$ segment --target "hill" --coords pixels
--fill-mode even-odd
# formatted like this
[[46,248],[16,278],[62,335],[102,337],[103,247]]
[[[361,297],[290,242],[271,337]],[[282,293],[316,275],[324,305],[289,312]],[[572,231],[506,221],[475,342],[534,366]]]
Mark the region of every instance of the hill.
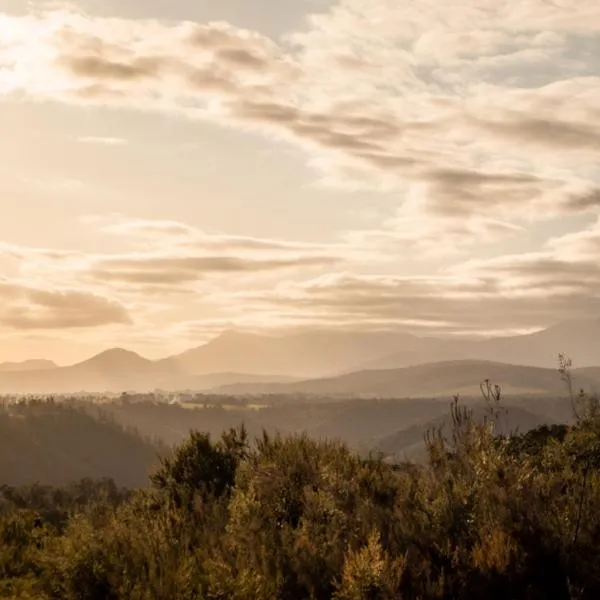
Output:
[[[440,430],[446,437],[451,433],[452,420],[447,411],[442,415],[429,421],[413,424],[390,434],[382,436],[371,443],[371,449],[382,453],[388,461],[399,461],[420,459],[424,458],[426,449],[425,436],[428,431]],[[523,434],[540,426],[556,424],[556,421],[547,416],[543,416],[521,407],[508,405],[504,407],[505,411],[498,420],[496,426],[496,433],[503,435]],[[485,406],[473,406],[473,418],[476,423],[482,423],[488,414]]]
[[600,363],[600,319],[592,318],[561,322],[546,329],[530,334],[506,337],[497,337],[479,340],[419,338],[417,343],[408,348],[401,348],[382,358],[365,363],[361,368],[368,369],[390,369],[430,362],[471,359],[483,360],[549,368],[556,367],[558,354],[562,353],[571,357],[575,365],[579,367],[595,366]]
[[213,373],[211,374],[195,376],[190,377],[188,383],[191,390],[198,391],[209,391],[215,388],[231,385],[248,385],[257,384],[290,383],[295,382],[297,378],[275,375],[248,374],[246,373]]
[[126,391],[151,391],[156,389],[201,391],[224,385],[241,384],[280,383],[295,381],[286,376],[236,373],[214,373],[206,375],[196,375],[184,372],[177,364],[169,361],[151,361],[133,352],[121,349],[111,349],[73,366],[27,370],[26,377],[23,370],[16,370],[0,372],[0,393],[44,395],[53,394],[76,394],[84,391],[99,393],[103,392],[118,393]]
[[95,417],[83,410],[50,402],[32,402],[27,404],[11,405],[0,410],[0,483],[4,485],[27,485],[37,483],[56,486],[65,485],[84,478],[112,478],[120,485],[135,487],[145,485],[150,468],[157,462],[158,448],[131,430],[126,430],[112,420],[99,416]]
[[178,371],[198,375],[223,372],[240,372],[255,375],[270,373],[288,377],[316,377],[355,369],[366,361],[382,357],[391,352],[400,345],[413,342],[416,338],[407,334],[385,333],[311,331],[287,336],[268,336],[229,331],[204,345],[161,361]]
[[0,363],[0,372],[23,372],[39,370],[47,370],[57,368],[57,366],[53,361],[42,359],[33,359],[21,362],[10,362]]
[[0,392],[5,393],[32,394],[62,394],[77,393],[82,391],[99,392],[154,389],[168,374],[153,362],[140,356],[136,353],[121,349],[112,349],[72,366],[28,371],[26,375],[18,371],[0,373]]
[[[565,388],[556,370],[483,361],[465,360],[425,364],[400,369],[360,371],[336,377],[308,380],[287,384],[268,384],[244,386],[229,386],[218,390],[223,393],[237,393],[260,394],[270,393],[343,395],[348,396],[354,395],[415,398],[424,397],[450,397],[456,394],[475,396],[479,394],[478,383],[488,379],[502,386],[505,395],[557,395],[564,394]],[[576,370],[574,374],[576,385],[586,389],[596,386],[600,380],[593,376],[594,371],[581,372]]]
[[[423,427],[393,432],[378,442],[390,454],[388,462],[355,453],[333,440],[321,441],[305,436],[264,435],[256,444],[240,429],[228,431],[218,439],[193,431],[155,472],[145,492],[129,494],[106,481],[86,481],[57,490],[37,486],[15,489],[0,487],[0,598],[77,598],[126,600],[137,598],[182,600],[191,598],[355,600],[435,600],[455,598],[590,600],[600,597],[598,532],[600,528],[600,481],[597,473],[600,424],[597,416],[575,424],[544,427],[501,441],[491,428],[477,426],[484,414],[480,403],[473,423],[466,418],[447,436],[452,442],[435,439],[421,463],[404,463],[405,449],[419,451]],[[537,417],[521,410],[517,422],[535,426]],[[444,426],[450,420],[438,414],[429,424]],[[500,431],[511,430],[513,423],[501,421]]]
[[[478,340],[419,337],[405,333],[391,332],[314,331],[278,336],[259,335],[229,331],[203,345],[155,362],[123,349],[112,349],[73,366],[57,367],[50,360],[0,364],[0,393],[41,394],[54,393],[148,391],[155,389],[200,391],[215,388],[224,393],[271,390],[270,384],[288,383],[292,380],[321,379],[320,385],[314,382],[307,387],[325,393],[418,393],[424,395],[462,391],[455,380],[449,380],[447,388],[427,366],[421,375],[434,378],[426,385],[397,385],[388,380],[387,371],[436,363],[504,363],[555,370],[559,353],[567,353],[578,367],[590,368],[600,363],[600,319],[590,319],[561,323],[542,331],[526,335]],[[516,377],[514,385],[510,379],[505,382],[517,392],[555,391],[554,387],[538,381],[538,375]],[[462,385],[469,385],[479,380],[481,369],[476,368],[470,376],[468,371]],[[333,384],[331,379],[348,374],[350,379]],[[582,374],[583,378],[599,381],[599,375]],[[306,384],[296,384],[295,390],[305,390]],[[377,385],[369,383],[371,377],[378,377]],[[261,384],[257,388],[246,384]]]

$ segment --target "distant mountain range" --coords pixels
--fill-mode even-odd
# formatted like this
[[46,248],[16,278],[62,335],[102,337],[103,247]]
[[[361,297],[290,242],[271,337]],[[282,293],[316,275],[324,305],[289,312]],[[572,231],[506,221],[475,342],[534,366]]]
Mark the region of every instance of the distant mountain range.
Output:
[[43,394],[57,393],[144,391],[156,389],[205,391],[214,389],[230,393],[310,393],[421,396],[473,391],[482,378],[489,378],[504,384],[515,393],[557,393],[562,387],[556,372],[558,354],[562,352],[571,357],[576,367],[586,368],[576,372],[583,386],[597,386],[600,378],[600,356],[600,318],[565,322],[533,334],[480,340],[424,337],[392,332],[341,332],[311,331],[285,336],[273,336],[228,332],[201,346],[154,362],[124,349],[112,349],[72,366],[59,367],[47,359],[0,365],[0,393]]
[[12,362],[0,363],[0,372],[20,372],[38,370],[45,370],[57,368],[57,364],[49,360],[39,359],[34,359],[21,362]]
[[[524,366],[485,361],[463,360],[431,363],[398,369],[358,371],[335,377],[276,384],[236,384],[219,388],[220,393],[237,394],[304,394],[334,396],[361,396],[419,398],[451,397],[456,394],[467,396],[480,396],[479,384],[487,379],[502,386],[505,395],[563,395],[566,389],[556,369]],[[589,391],[600,387],[600,368],[573,369],[574,385]]]
[[0,394],[72,394],[85,392],[94,393],[118,393],[128,391],[146,392],[161,389],[167,391],[176,391],[189,390],[203,391],[240,382],[250,385],[292,382],[292,378],[274,375],[263,375],[236,373],[219,373],[204,375],[197,375],[192,372],[187,372],[174,360],[151,361],[131,351],[115,348],[104,352],[80,363],[71,366],[40,369],[28,369],[24,367],[10,371],[0,371]]
[[245,373],[258,375],[271,373],[287,377],[318,377],[360,368],[366,361],[383,359],[398,348],[409,347],[418,338],[402,333],[338,332],[312,331],[279,337],[227,331],[207,344],[159,362],[181,371],[198,375],[227,372]]

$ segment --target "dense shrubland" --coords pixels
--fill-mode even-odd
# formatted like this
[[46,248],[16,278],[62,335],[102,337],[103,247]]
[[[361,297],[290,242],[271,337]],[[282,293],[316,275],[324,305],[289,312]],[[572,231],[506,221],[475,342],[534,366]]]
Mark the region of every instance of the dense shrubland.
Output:
[[345,600],[430,599],[595,599],[600,597],[600,427],[596,401],[572,394],[575,424],[541,427],[522,435],[499,435],[497,425],[504,417],[499,389],[484,385],[489,417],[483,421],[473,419],[471,410],[455,398],[451,406],[451,429],[429,432],[426,464],[388,465],[377,457],[361,458],[339,443],[314,441],[304,436],[267,436],[251,440],[243,428],[233,429],[214,442],[206,434],[192,433],[152,475],[148,488],[128,493],[107,482],[87,482],[60,490],[45,488],[3,489],[0,516],[0,595],[13,598],[226,600],[325,599]]

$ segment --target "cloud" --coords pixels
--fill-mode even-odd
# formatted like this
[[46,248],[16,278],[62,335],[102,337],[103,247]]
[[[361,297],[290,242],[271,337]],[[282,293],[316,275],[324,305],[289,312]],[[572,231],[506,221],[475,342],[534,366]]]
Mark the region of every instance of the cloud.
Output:
[[476,125],[491,132],[496,136],[505,137],[510,141],[545,146],[561,147],[567,149],[578,149],[597,148],[600,144],[600,128],[596,128],[588,123],[571,123],[545,118],[536,118],[532,116],[526,116],[522,118],[515,116],[512,120],[503,122],[478,122]]
[[126,139],[117,137],[88,136],[77,138],[80,143],[96,145],[113,146],[123,146],[128,143]]
[[[295,286],[291,285],[283,286],[268,294],[247,294],[243,300],[251,315],[260,314],[261,309],[270,313],[273,320],[279,320],[288,325],[341,326],[396,330],[427,330],[433,333],[498,332],[547,326],[567,318],[572,318],[600,309],[600,300],[590,292],[598,289],[597,269],[594,285],[582,284],[578,277],[587,269],[566,269],[560,280],[539,279],[537,283],[531,282],[526,288],[512,289],[499,285],[493,274],[487,274],[478,279],[464,279],[440,276],[426,278],[345,274],[318,279]],[[553,269],[557,263],[551,263],[546,268]],[[515,283],[518,271],[512,270]]]
[[400,204],[410,198],[421,213],[446,225],[449,214],[472,220],[489,218],[513,223],[524,215],[532,221],[543,211],[558,215],[597,210],[599,145],[600,63],[582,40],[600,40],[596,0],[566,1],[560,3],[475,0],[458,5],[423,1],[400,4],[391,0],[338,0],[328,11],[312,16],[305,31],[277,40],[224,23],[174,23],[97,18],[63,10],[26,17],[1,17],[0,26],[1,52],[0,93],[23,92],[33,98],[151,110],[168,111],[252,129],[301,146],[329,185],[358,186],[397,191]]
[[550,239],[547,244],[548,248],[554,253],[573,261],[595,261],[600,255],[600,219],[597,222],[587,229],[564,235],[560,237]]
[[[23,284],[2,280],[0,294],[3,303],[0,325],[21,329],[75,328],[115,324],[129,325],[129,314],[135,314],[137,329],[143,325],[164,333],[180,331],[183,323],[192,323],[195,332],[205,327],[204,337],[222,325],[255,329],[311,327],[405,330],[437,333],[501,333],[547,326],[562,320],[594,313],[600,309],[600,267],[597,259],[600,248],[600,220],[584,230],[551,238],[539,251],[472,260],[446,255],[451,266],[441,266],[428,275],[386,273],[406,245],[419,253],[434,250],[436,233],[425,220],[420,231],[410,231],[411,220],[405,222],[403,238],[400,220],[390,232],[361,232],[326,251],[324,247],[230,236],[210,236],[182,223],[163,221],[127,220],[122,217],[112,220],[113,227],[96,221],[113,235],[140,245],[135,250],[100,254],[2,246],[2,256],[17,262]],[[483,220],[478,235],[505,235],[506,223]],[[474,235],[455,222],[444,227],[460,240]],[[360,260],[367,262],[368,273],[359,271]],[[151,252],[143,245],[149,238],[154,240]]]
[[0,254],[16,261],[23,276],[29,279],[44,281],[50,277],[67,285],[87,285],[102,290],[110,287],[122,293],[133,292],[160,294],[197,290],[196,284],[219,280],[231,280],[229,285],[243,285],[248,283],[245,277],[257,278],[275,276],[280,272],[295,273],[322,271],[345,261],[343,246],[310,244],[228,235],[211,235],[179,222],[132,219],[117,216],[111,218],[92,220],[101,230],[117,239],[121,246],[132,248],[110,253],[98,253],[23,247],[7,244],[0,245]]
[[103,297],[84,292],[73,290],[44,289],[8,280],[0,280],[0,297],[2,304],[0,311],[0,327],[19,330],[51,330],[99,327],[114,324],[131,324],[131,318],[123,305]]
[[325,326],[350,326],[358,324],[365,328],[424,330],[437,333],[505,332],[545,327],[567,319],[579,318],[584,314],[596,314],[600,309],[600,221],[588,229],[551,239],[540,251],[457,262],[428,276],[333,272],[307,280],[282,282],[273,290],[241,293],[229,302],[243,304],[250,315],[266,313],[287,326],[315,323]]
[[398,256],[410,253],[413,262],[417,263],[421,259],[448,257],[464,254],[475,247],[480,247],[484,243],[493,243],[507,239],[523,237],[526,231],[523,227],[492,218],[480,217],[468,219],[461,218],[454,215],[444,219],[431,219],[424,216],[405,214],[401,211],[395,217],[385,222],[380,228],[351,231],[345,234],[344,238],[349,246],[362,254],[364,259],[382,262],[394,262],[398,260]]
[[323,244],[313,244],[293,241],[224,234],[210,234],[185,224],[176,221],[144,219],[134,219],[118,215],[101,219],[101,230],[107,233],[144,244],[151,242],[155,244],[181,248],[202,250],[262,252],[273,251],[315,253],[332,252],[335,246]]
[[[196,235],[197,231],[193,228],[189,226],[175,221],[138,219],[130,219],[119,215],[115,215],[110,217],[98,217],[95,221],[101,223],[101,231],[111,234],[128,237],[139,238],[143,240],[162,239],[178,240],[191,239]],[[94,220],[93,218],[88,218],[87,221]]]
[[102,258],[93,260],[88,270],[82,275],[101,282],[121,282],[129,284],[176,285],[197,282],[211,275],[245,274],[268,273],[284,269],[309,267],[321,267],[334,264],[335,258],[323,256],[302,256],[286,258],[257,259],[228,256],[157,256],[149,253],[145,255],[132,257],[124,256],[113,258]]
[[[531,247],[530,225],[548,225],[548,231],[563,231],[568,218],[595,220],[600,203],[600,61],[595,50],[600,42],[600,4],[595,0],[523,0],[473,0],[461,3],[382,0],[335,0],[325,11],[311,16],[302,30],[278,40],[224,23],[170,23],[98,18],[68,10],[33,13],[24,17],[0,16],[0,96],[134,110],[159,111],[252,131],[303,149],[319,184],[354,190],[386,191],[398,203],[391,217],[373,226],[341,233],[338,242],[315,244],[202,231],[183,223],[114,217],[95,223],[111,240],[115,251],[86,253],[4,247],[34,288],[56,285],[103,297],[134,299],[146,317],[162,310],[160,319],[198,323],[199,312],[216,327],[225,321],[250,326],[309,324],[459,331],[504,331],[541,326],[600,309],[599,225],[550,240],[535,252],[505,256],[507,246],[515,240]],[[428,276],[408,276],[416,264],[434,257],[444,266]],[[468,261],[463,255],[491,256],[489,244],[503,242],[502,256]],[[100,144],[120,143],[108,138],[86,138],[79,141]]]

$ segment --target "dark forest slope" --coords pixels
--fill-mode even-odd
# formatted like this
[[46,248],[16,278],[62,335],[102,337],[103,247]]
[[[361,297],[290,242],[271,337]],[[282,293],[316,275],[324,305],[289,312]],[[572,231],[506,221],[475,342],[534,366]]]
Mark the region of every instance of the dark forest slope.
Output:
[[150,469],[156,462],[158,449],[133,431],[128,431],[108,418],[97,418],[75,407],[43,402],[32,402],[27,404],[13,405],[0,411],[0,483],[4,485],[23,485],[35,483],[54,485],[64,485],[83,478],[112,478],[120,485],[135,487],[145,484]]

